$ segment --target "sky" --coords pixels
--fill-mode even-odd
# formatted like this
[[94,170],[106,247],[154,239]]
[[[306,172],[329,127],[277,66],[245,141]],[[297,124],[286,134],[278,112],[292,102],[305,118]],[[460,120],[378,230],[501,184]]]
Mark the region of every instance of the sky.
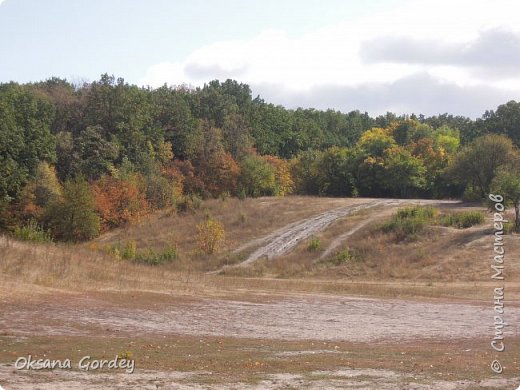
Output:
[[254,94],[269,102],[292,108],[300,107],[348,111],[357,110],[375,115],[387,112],[433,115],[446,112],[475,118],[509,100],[520,100],[520,2],[513,0],[364,0],[41,0],[0,0],[0,82],[16,81],[21,82],[39,81],[55,76],[77,83],[96,80],[105,72],[137,85],[158,87],[164,84],[202,86],[210,80],[231,78],[249,84]]

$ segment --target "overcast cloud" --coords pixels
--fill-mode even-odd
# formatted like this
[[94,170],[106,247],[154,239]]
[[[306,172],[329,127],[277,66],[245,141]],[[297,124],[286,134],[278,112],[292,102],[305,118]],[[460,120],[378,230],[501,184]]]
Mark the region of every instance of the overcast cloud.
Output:
[[248,84],[267,101],[292,107],[332,108],[347,111],[358,109],[374,115],[387,112],[436,114],[446,112],[476,117],[506,101],[520,98],[520,3],[512,1],[459,1],[455,2],[426,0],[409,4],[356,20],[323,27],[296,37],[290,37],[282,30],[267,30],[249,39],[221,41],[193,50],[183,61],[163,62],[151,66],[141,80],[142,84],[156,86],[166,83],[174,85],[186,83],[199,86],[212,79],[233,78]]
[[379,63],[383,62],[428,65],[450,65],[474,68],[479,72],[499,78],[506,78],[517,75],[520,64],[520,35],[511,31],[499,29],[493,29],[486,31],[481,31],[476,39],[467,42],[451,43],[429,39],[420,40],[409,37],[381,37],[368,42],[364,42],[360,51],[361,58],[367,63]]

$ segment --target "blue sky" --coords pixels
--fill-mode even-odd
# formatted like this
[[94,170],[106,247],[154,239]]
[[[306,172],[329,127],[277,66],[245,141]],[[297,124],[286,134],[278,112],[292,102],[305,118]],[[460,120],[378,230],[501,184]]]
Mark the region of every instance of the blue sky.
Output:
[[450,112],[474,117],[510,99],[520,100],[520,9],[515,1],[423,0],[419,1],[265,0],[202,0],[180,1],[152,0],[0,0],[0,81],[39,81],[55,75],[74,81],[94,80],[106,72],[140,85],[184,84],[200,85],[214,78],[233,78],[247,83],[266,100],[292,107],[332,108],[347,111],[358,109],[376,114],[391,110],[399,113],[420,112],[427,114]]

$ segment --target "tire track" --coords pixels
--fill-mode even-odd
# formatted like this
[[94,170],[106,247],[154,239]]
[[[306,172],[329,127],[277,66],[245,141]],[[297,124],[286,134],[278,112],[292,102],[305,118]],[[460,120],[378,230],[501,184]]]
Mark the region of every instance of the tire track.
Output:
[[324,230],[331,224],[338,219],[352,214],[364,209],[372,208],[382,205],[388,205],[401,201],[389,200],[378,200],[334,209],[289,225],[259,240],[255,240],[255,242],[267,242],[267,244],[257,249],[244,261],[236,266],[248,266],[261,258],[274,259],[292,250],[298,243],[319,232]]
[[[246,267],[261,259],[265,258],[269,260],[279,257],[289,252],[302,241],[319,232],[324,230],[337,220],[365,209],[373,208],[379,206],[398,206],[405,203],[426,204],[439,204],[456,203],[456,201],[422,200],[415,199],[381,199],[353,205],[337,208],[297,222],[292,223],[262,238],[256,239],[245,244],[233,252],[238,253],[246,248],[260,244],[263,244],[260,248],[256,249],[248,258],[233,267]],[[329,254],[349,236],[353,234],[367,224],[370,220],[363,222],[337,238],[330,246],[325,253]],[[221,270],[211,272],[216,274]]]

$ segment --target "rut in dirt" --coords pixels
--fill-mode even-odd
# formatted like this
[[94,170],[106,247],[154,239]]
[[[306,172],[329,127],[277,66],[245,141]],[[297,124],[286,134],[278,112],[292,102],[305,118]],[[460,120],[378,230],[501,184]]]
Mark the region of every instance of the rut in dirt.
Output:
[[[261,244],[246,260],[236,265],[239,267],[248,266],[260,259],[266,259],[270,260],[281,256],[289,252],[302,241],[326,229],[333,223],[339,219],[363,210],[380,206],[387,207],[395,207],[406,203],[425,204],[435,204],[458,203],[454,201],[426,200],[412,199],[380,199],[358,204],[337,208],[303,220],[290,224],[262,238],[254,240],[235,251],[236,253],[250,246]],[[348,231],[342,239],[344,239],[349,235]],[[359,230],[360,227],[354,227],[355,231]],[[334,245],[339,244],[336,241]]]
[[295,247],[300,242],[319,232],[324,230],[337,220],[362,210],[379,206],[388,206],[397,205],[403,202],[402,200],[378,200],[330,210],[313,217],[288,225],[278,230],[260,241],[268,242],[253,252],[245,261],[241,262],[238,266],[247,266],[262,258],[273,259],[287,253]]

